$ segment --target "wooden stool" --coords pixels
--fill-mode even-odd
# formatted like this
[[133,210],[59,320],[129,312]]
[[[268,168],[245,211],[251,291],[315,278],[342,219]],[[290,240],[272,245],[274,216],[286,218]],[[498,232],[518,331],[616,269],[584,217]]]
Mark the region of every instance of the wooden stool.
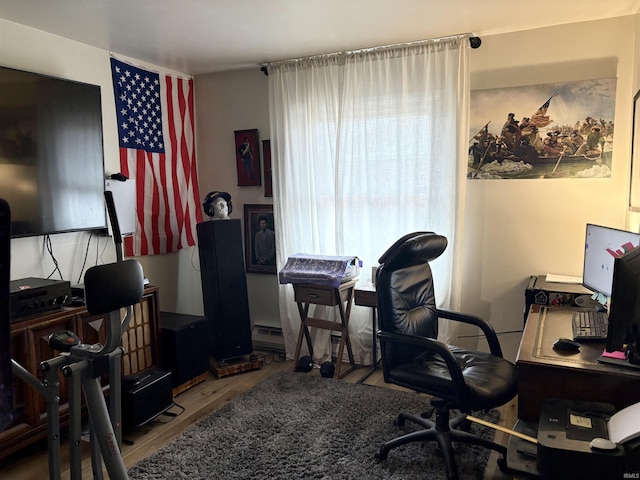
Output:
[[[303,337],[305,338],[311,356],[313,356],[313,349],[308,327],[342,332],[337,355],[336,378],[342,378],[352,371],[355,366],[353,353],[348,330],[348,325],[354,292],[355,280],[341,283],[338,287],[313,284],[293,284],[295,300],[297,304],[301,319],[301,324],[298,337],[294,359],[296,367],[299,360]],[[308,317],[309,308],[311,304],[339,307],[340,321],[333,321]],[[347,348],[350,366],[342,372],[342,362],[345,344]]]

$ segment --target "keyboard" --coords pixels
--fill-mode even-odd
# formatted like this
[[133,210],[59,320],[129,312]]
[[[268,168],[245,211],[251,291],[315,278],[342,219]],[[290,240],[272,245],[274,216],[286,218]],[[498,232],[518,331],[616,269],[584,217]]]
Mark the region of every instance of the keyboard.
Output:
[[603,312],[590,311],[582,311],[574,312],[572,322],[574,340],[604,340],[607,338],[608,324],[608,315]]

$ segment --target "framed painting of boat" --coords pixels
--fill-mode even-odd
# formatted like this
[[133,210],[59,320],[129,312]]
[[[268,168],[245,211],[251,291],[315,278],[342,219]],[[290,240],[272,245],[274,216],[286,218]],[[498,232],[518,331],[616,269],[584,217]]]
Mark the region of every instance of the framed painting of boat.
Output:
[[471,92],[471,107],[467,177],[471,179],[610,178],[612,167],[616,82],[615,78],[477,90]]

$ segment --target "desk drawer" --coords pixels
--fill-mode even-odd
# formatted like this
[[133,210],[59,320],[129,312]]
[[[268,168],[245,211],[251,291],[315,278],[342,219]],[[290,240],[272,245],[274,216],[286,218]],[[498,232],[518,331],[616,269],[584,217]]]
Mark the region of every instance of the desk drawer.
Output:
[[337,304],[334,293],[334,289],[330,287],[324,288],[320,286],[303,286],[295,286],[295,301],[297,302],[308,303],[333,306]]

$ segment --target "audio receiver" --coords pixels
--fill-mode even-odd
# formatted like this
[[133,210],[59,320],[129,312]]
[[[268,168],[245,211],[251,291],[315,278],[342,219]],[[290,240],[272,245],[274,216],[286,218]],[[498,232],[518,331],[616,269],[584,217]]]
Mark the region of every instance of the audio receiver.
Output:
[[21,317],[53,310],[61,309],[67,301],[71,299],[71,289],[69,281],[46,279],[30,277],[11,281],[10,284],[10,313],[11,321],[14,322]]

